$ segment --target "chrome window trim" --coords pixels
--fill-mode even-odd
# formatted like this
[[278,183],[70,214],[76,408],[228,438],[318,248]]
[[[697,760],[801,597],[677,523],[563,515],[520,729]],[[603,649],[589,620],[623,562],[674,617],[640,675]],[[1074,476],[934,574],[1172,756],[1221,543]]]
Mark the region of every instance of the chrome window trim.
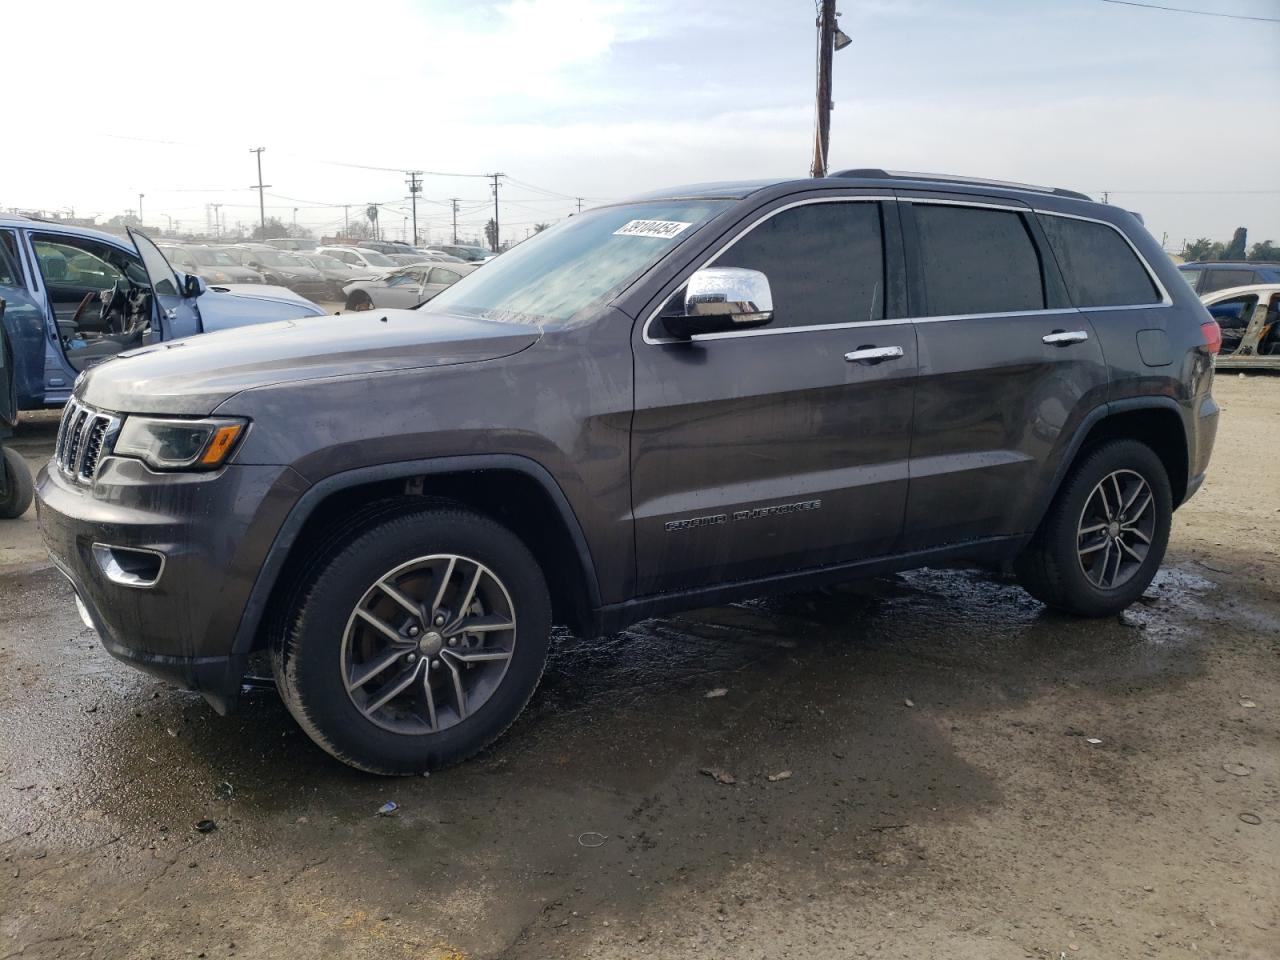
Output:
[[[810,197],[794,201],[772,209],[751,222],[718,248],[691,272],[705,268],[760,224],[787,210],[806,205],[822,203],[871,202],[894,202],[897,198],[892,195],[871,195]],[[776,335],[794,331],[810,331],[816,329],[833,329],[878,324],[883,321],[862,321],[836,325],[830,324],[760,330],[701,335],[697,340],[724,339],[753,335]],[[647,344],[663,344],[692,342],[672,337],[650,337],[650,329],[669,297],[651,311],[642,329],[642,341]]]
[[1033,210],[1037,216],[1053,216],[1100,224],[1110,228],[1118,234],[1130,248],[1160,295],[1160,301],[1138,304],[1129,304],[1083,307],[1077,308],[1083,311],[1089,310],[1108,311],[1131,309],[1148,309],[1172,306],[1173,301],[1168,291],[1146,258],[1122,229],[1108,221],[1097,218],[1040,209]]
[[912,322],[908,317],[867,321],[854,321],[835,324],[821,324],[784,327],[773,329],[761,328],[742,331],[730,331],[706,334],[696,334],[686,341],[675,338],[647,341],[656,343],[677,342],[701,342],[714,340],[777,335],[792,333],[811,332],[904,324]]
[[1019,213],[1031,213],[1032,209],[1029,204],[1006,204],[977,200],[965,200],[925,197],[897,197],[900,202],[918,205],[938,205],[961,206],[1009,211]]

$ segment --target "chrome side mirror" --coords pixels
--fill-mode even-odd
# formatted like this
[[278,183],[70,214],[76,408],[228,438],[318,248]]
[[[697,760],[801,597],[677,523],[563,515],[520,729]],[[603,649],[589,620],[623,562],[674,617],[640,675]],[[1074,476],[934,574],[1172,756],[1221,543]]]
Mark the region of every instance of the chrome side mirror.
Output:
[[732,267],[709,267],[697,271],[690,277],[686,287],[683,315],[663,317],[663,322],[673,337],[686,339],[705,334],[747,329],[766,325],[773,320],[773,301],[769,282],[764,273],[751,269]]

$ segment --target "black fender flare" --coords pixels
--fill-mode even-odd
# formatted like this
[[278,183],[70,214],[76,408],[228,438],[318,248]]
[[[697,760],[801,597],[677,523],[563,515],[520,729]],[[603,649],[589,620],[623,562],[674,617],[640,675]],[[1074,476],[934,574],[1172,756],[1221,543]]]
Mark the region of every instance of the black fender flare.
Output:
[[534,480],[549,496],[568,532],[585,575],[589,606],[594,609],[601,606],[598,578],[586,539],[576,515],[559,485],[547,469],[531,458],[510,454],[482,454],[444,457],[380,464],[341,472],[322,479],[307,489],[293,506],[277,533],[258,572],[232,642],[231,655],[247,655],[251,650],[272,593],[294,542],[316,508],[325,498],[341,490],[373,482],[453,473],[498,470],[518,472]]
[[[1035,529],[1039,526],[1062,485],[1069,470],[1093,427],[1109,416],[1139,410],[1153,409],[1170,411],[1178,416],[1179,422],[1183,423],[1183,407],[1170,396],[1149,396],[1128,398],[1106,402],[1096,407],[1083,418],[1063,450],[1051,481],[1045,488],[1036,504]],[[1185,449],[1187,441],[1185,424],[1183,424],[1183,446],[1190,463],[1190,451]]]

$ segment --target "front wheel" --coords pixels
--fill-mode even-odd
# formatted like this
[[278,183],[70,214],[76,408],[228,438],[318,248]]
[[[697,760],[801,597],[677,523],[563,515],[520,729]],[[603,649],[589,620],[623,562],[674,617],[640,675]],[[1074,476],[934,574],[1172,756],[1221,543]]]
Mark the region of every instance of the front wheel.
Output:
[[23,515],[30,506],[33,496],[33,479],[27,463],[19,453],[11,448],[3,448],[0,452],[0,467],[4,472],[4,481],[0,486],[0,491],[4,491],[0,498],[0,519],[15,519]]
[[1167,546],[1172,518],[1172,496],[1167,472],[1160,458],[1146,445],[1134,440],[1112,440],[1091,450],[1073,467],[1031,543],[1014,563],[1019,582],[1030,594],[1050,606],[1083,616],[1098,617],[1118,613],[1142,595],[1158,570]]
[[538,684],[546,658],[550,629],[550,600],[542,573],[530,552],[513,533],[488,518],[458,508],[438,507],[388,517],[330,548],[314,565],[273,646],[273,667],[278,687],[292,715],[317,744],[343,762],[369,772],[391,775],[420,773],[459,762],[491,743],[518,717]]

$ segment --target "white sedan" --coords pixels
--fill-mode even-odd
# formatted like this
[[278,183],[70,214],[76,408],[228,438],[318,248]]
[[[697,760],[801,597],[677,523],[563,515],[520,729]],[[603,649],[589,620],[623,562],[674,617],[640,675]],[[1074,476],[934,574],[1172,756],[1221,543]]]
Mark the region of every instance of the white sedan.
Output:
[[397,308],[411,308],[430,299],[477,268],[479,264],[462,263],[442,265],[424,263],[392,271],[376,279],[355,281],[343,287],[346,309],[356,311],[373,309],[378,307]]

